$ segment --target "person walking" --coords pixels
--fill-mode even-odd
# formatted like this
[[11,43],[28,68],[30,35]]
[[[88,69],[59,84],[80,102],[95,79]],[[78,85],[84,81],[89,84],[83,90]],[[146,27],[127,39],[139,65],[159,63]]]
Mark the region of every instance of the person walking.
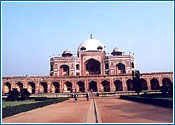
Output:
[[89,101],[89,91],[86,95],[87,101]]
[[78,96],[77,93],[74,94],[75,104],[77,101]]

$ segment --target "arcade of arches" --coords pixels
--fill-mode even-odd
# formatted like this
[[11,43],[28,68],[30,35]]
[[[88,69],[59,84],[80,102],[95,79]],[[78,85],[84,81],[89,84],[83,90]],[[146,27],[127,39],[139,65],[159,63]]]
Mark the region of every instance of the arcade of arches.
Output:
[[[33,94],[38,93],[61,93],[74,92],[78,92],[83,93],[88,91],[99,92],[116,92],[121,91],[119,92],[126,91],[133,91],[133,85],[132,76],[117,76],[109,77],[104,79],[104,77],[87,77],[87,76],[81,80],[79,80],[79,77],[73,77],[70,79],[66,78],[58,79],[47,77],[43,78],[46,80],[41,82],[41,77],[38,78],[34,77],[29,77],[27,78],[32,80],[30,81],[26,81],[23,79],[20,80],[17,76],[16,80],[13,76],[13,79],[9,79],[4,78],[3,81],[2,93],[7,93],[14,88],[16,88],[20,92],[22,88],[27,88],[29,92]],[[168,87],[172,87],[173,85],[173,79],[172,75],[174,74],[169,74],[169,77],[167,77],[164,74],[162,78],[160,73],[155,77],[154,77],[149,74],[145,75],[142,75],[141,82],[142,90],[159,90],[161,85],[165,85]],[[95,71],[97,70],[92,70]]]

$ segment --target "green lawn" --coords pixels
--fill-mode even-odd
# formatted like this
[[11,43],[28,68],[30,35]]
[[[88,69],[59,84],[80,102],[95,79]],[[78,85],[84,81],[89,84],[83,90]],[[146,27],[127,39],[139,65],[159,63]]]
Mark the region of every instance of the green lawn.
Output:
[[6,107],[7,106],[14,106],[23,104],[27,104],[39,102],[40,101],[36,101],[33,99],[29,100],[21,101],[4,101],[3,99],[2,104],[2,108]]
[[138,95],[140,96],[136,95],[121,95],[120,98],[123,99],[134,101],[143,103],[147,104],[151,104],[155,105],[160,106],[171,108],[173,108],[173,98],[169,96],[164,96],[160,94],[147,94],[145,95]]

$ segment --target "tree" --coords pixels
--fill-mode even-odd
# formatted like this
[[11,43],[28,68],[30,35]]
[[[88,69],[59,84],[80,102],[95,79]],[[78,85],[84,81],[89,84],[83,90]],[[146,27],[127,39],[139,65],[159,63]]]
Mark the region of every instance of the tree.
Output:
[[23,100],[27,100],[25,99],[29,98],[30,94],[31,96],[30,92],[27,92],[29,91],[25,88],[24,87],[21,91],[21,99]]
[[163,96],[165,96],[166,95],[168,91],[168,87],[166,85],[162,85],[160,88],[160,90]]
[[13,88],[13,90],[9,92],[9,94],[6,99],[7,101],[11,101],[22,100],[26,100],[30,95],[30,94],[26,88],[21,89],[21,92],[18,91],[17,88]]
[[135,70],[137,71],[132,71],[133,81],[133,83],[134,91],[139,95],[142,90],[141,82],[140,78],[140,74],[139,70]]
[[169,88],[168,89],[168,95],[172,97],[173,97],[173,84],[170,84]]
[[9,92],[9,94],[6,99],[8,101],[14,101],[18,99],[20,95],[20,92],[16,89],[18,88],[13,88],[12,91]]

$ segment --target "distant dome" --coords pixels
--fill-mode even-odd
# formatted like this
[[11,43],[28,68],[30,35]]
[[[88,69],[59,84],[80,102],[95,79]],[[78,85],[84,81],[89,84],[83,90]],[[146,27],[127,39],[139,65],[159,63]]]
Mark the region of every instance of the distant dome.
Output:
[[70,50],[66,49],[63,53],[62,56],[72,56],[72,54]]
[[113,50],[113,52],[121,52],[116,46]]
[[105,51],[105,45],[97,40],[92,38],[89,39],[81,44],[79,45],[78,50],[79,51],[80,50],[93,51],[97,51],[99,48],[99,46],[101,50],[104,51]]
[[112,52],[111,54],[114,55],[122,55],[122,51],[121,51],[116,47],[115,47]]

